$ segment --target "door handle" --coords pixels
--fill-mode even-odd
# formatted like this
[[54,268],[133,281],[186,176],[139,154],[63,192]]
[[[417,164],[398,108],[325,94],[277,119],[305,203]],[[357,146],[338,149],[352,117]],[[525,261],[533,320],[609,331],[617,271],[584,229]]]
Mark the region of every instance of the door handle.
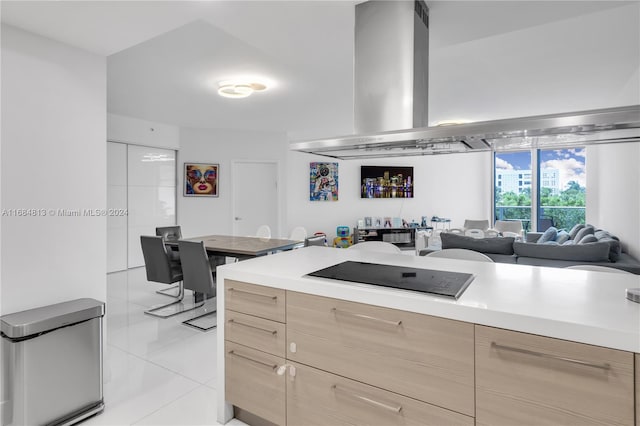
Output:
[[234,218],[236,221],[241,220],[243,219],[240,217],[236,217]]

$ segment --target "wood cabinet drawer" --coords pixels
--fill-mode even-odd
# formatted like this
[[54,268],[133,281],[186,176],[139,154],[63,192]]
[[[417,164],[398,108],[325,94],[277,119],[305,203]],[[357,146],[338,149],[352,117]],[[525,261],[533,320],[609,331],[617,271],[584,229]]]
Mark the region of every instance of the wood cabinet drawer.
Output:
[[483,326],[476,326],[476,421],[478,425],[557,425],[580,424],[634,425],[633,382],[633,353]]
[[291,377],[287,372],[287,425],[292,426],[305,426],[378,425],[383,426],[404,425],[408,426],[441,425],[466,425],[471,426],[475,423],[473,418],[422,402],[306,366],[294,363],[295,376]]
[[264,419],[283,426],[286,420],[285,395],[285,376],[277,375],[277,368],[285,363],[283,359],[251,348],[226,341],[225,346],[225,395],[227,402],[246,410]]
[[[357,303],[293,292],[287,292],[287,358],[308,365],[400,394],[468,415],[474,416],[474,330],[472,324]],[[291,350],[294,343],[295,353]]]
[[231,280],[225,280],[225,305],[226,309],[248,314],[284,323],[286,318],[285,309],[285,291],[283,290]]
[[285,324],[253,316],[232,311],[226,309],[225,316],[225,339],[242,345],[251,347],[283,358],[287,355],[285,353],[286,337],[286,328]]

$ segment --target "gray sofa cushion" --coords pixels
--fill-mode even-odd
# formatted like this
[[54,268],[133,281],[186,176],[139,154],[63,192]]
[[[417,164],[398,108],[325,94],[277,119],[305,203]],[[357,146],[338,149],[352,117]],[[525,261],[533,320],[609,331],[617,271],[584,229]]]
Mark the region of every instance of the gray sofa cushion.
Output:
[[517,256],[556,260],[579,261],[593,262],[604,261],[608,261],[610,248],[608,242],[598,242],[585,244],[563,245],[551,245],[514,242],[513,247],[514,251]]
[[575,239],[576,236],[579,231],[585,227],[585,225],[583,224],[576,224],[569,232],[570,238],[571,240]]
[[577,244],[585,244],[589,243],[598,242],[598,239],[592,234],[588,234],[578,241],[577,240]]
[[514,254],[513,245],[516,238],[510,237],[478,238],[480,239],[448,233],[444,232],[440,234],[443,249],[458,248],[468,249],[484,253],[490,253],[508,255]]
[[585,236],[590,234],[594,234],[595,230],[592,226],[585,226],[584,228],[580,229],[572,239],[578,242]]

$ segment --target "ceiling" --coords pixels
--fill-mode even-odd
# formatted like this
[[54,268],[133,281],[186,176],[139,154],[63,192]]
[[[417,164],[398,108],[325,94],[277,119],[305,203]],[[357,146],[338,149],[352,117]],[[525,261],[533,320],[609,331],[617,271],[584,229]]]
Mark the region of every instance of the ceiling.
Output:
[[[286,132],[292,140],[353,132],[353,45],[354,5],[358,1],[11,1],[1,2],[2,22],[107,57],[107,104],[108,112],[187,127],[238,129]],[[531,2],[427,1],[431,11],[431,49],[439,49],[451,45],[580,15],[623,4],[619,2]],[[215,83],[237,75],[247,75],[265,78],[272,83],[268,90],[245,99],[228,99],[217,96]]]

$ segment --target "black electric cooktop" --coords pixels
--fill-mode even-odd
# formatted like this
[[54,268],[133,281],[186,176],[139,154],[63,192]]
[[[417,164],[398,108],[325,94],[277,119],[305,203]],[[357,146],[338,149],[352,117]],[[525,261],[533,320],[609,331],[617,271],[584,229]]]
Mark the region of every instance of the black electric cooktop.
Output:
[[433,294],[458,299],[474,278],[473,274],[396,266],[362,262],[347,261],[307,274],[310,276],[362,283]]

